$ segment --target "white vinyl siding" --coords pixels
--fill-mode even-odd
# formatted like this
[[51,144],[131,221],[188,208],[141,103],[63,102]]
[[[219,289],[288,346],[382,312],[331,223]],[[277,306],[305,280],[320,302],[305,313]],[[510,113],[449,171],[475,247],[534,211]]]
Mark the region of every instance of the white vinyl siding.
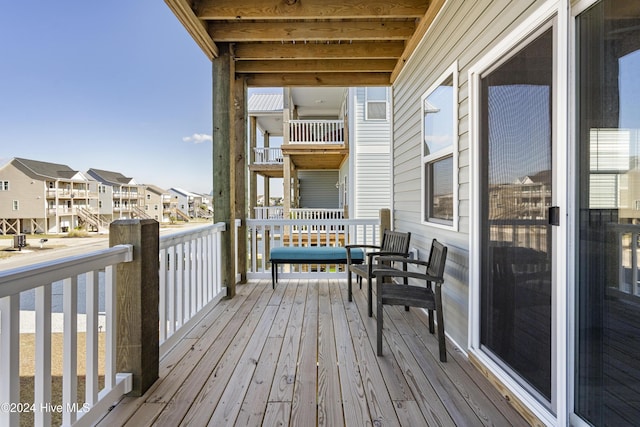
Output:
[[[443,290],[447,334],[463,348],[467,347],[468,338],[469,270],[470,195],[471,189],[469,137],[468,69],[494,45],[509,34],[508,29],[516,26],[536,2],[532,0],[513,2],[503,0],[490,3],[482,2],[446,2],[431,28],[394,84],[393,98],[394,136],[394,227],[399,230],[412,232],[412,246],[418,247],[420,259],[426,259],[432,238],[436,238],[449,247],[449,252]],[[458,231],[434,228],[422,224],[421,213],[422,146],[421,141],[421,97],[456,60],[458,64],[458,115],[457,120],[458,142],[458,164],[454,171],[458,179]]]
[[[352,212],[355,218],[378,218],[380,209],[391,207],[391,124],[390,120],[382,120],[372,121],[366,119],[367,110],[366,103],[368,89],[360,87],[355,90],[356,101],[355,110],[355,125],[353,139],[351,145],[351,151],[354,158],[354,186],[355,198]],[[389,93],[390,89],[382,88]]]

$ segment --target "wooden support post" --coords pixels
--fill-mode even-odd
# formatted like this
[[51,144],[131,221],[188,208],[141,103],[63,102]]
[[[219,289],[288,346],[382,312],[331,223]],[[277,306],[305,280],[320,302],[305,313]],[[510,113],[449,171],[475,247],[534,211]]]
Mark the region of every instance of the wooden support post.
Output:
[[[231,143],[231,186],[233,190],[232,203],[234,220],[242,220],[239,228],[232,227],[233,242],[238,244],[234,252],[238,257],[237,269],[236,273],[238,277],[234,277],[234,282],[245,283],[247,272],[247,229],[246,225],[247,213],[247,172],[246,161],[247,157],[246,148],[246,130],[247,126],[246,113],[246,96],[247,90],[245,77],[241,77],[233,79],[233,108],[232,112],[233,124]],[[237,233],[238,238],[234,239]]]
[[[231,199],[233,191],[230,183],[231,173],[230,142],[231,138],[231,110],[230,105],[232,97],[231,88],[234,71],[229,44],[221,43],[219,47],[219,56],[213,59],[212,63],[213,93],[213,182],[214,222],[224,222],[228,230],[233,230]],[[232,298],[235,294],[235,269],[233,239],[231,233],[227,231],[221,234],[221,278],[223,286],[227,287],[227,296]]]
[[382,209],[381,208],[379,212],[380,224],[380,231],[379,242],[383,242],[382,241],[383,234],[385,229],[391,230],[391,218],[390,209],[386,208]]
[[[249,155],[249,164],[254,165],[256,160],[255,149],[257,146],[257,117],[251,115],[249,129],[250,133],[249,140],[250,140]],[[250,172],[249,191],[250,196],[249,199],[249,218],[255,218],[255,209],[257,206],[257,172]]]
[[288,220],[291,207],[291,163],[289,155],[284,155],[283,162],[283,182],[284,186],[283,195],[283,206],[284,218]]
[[131,244],[134,248],[133,262],[118,264],[116,272],[117,276],[117,355],[116,366],[118,372],[133,373],[133,387],[130,396],[142,396],[157,379],[159,372],[159,257],[159,223],[151,219],[126,219],[113,221],[110,225],[109,242],[111,247],[120,244]]

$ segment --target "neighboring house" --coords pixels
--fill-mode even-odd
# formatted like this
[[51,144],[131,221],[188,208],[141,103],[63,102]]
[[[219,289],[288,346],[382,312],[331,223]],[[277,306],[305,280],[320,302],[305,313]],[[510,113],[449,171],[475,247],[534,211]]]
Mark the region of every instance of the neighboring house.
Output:
[[[390,98],[388,88],[285,88],[282,94],[253,94],[248,101],[250,124],[250,211],[253,217],[263,218],[285,216],[309,215],[309,211],[314,212],[313,217],[377,217],[380,208],[389,208],[391,201],[391,164],[390,157],[391,135]],[[271,178],[282,178],[283,204],[281,208],[258,207],[258,197],[261,192],[263,201],[272,199]],[[261,176],[264,184],[263,189],[258,189],[256,176]],[[256,137],[262,135],[261,141]]]
[[196,212],[196,206],[198,206],[202,199],[202,197],[196,194],[180,188],[170,188],[169,193],[175,205],[175,213],[174,217],[179,220],[187,220],[197,217]]
[[200,198],[200,204],[197,210],[198,216],[202,218],[211,219],[213,218],[213,201],[211,195],[203,194],[199,194]]
[[145,185],[145,200],[144,211],[153,219],[162,223],[170,222],[171,212],[171,195],[168,191],[153,185]]
[[86,173],[104,187],[110,187],[112,195],[110,214],[108,205],[109,203],[108,196],[109,190],[104,192],[100,199],[103,219],[108,222],[118,219],[147,218],[153,218],[153,215],[149,215],[144,211],[145,199],[145,185],[137,184],[133,178],[126,177],[118,172],[109,171],[91,168]]
[[62,233],[81,226],[94,226],[91,218],[98,200],[97,183],[88,176],[65,165],[20,158],[14,158],[0,169],[0,233],[5,234],[32,233]]

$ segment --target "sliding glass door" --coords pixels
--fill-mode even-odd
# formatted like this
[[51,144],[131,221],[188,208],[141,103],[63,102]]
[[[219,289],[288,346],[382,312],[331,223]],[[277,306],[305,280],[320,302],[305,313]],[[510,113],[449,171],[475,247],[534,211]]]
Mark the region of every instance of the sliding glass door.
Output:
[[577,199],[577,245],[575,348],[575,414],[596,426],[612,426],[637,425],[640,421],[640,270],[639,266],[640,244],[640,3],[636,0],[604,0],[577,16],[577,87],[578,105],[577,154],[578,176]]
[[481,313],[480,342],[484,351],[548,406],[552,396],[552,258],[554,254],[551,224],[557,219],[552,205],[553,189],[553,161],[554,37],[554,28],[550,23],[481,75],[480,87],[481,171]]

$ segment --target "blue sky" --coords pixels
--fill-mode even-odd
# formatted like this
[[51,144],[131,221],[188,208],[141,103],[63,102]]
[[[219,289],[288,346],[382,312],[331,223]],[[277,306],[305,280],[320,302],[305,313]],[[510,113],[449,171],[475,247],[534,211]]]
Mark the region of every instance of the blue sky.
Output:
[[17,157],[65,164],[79,171],[95,168],[120,172],[140,183],[154,184],[164,188],[181,187],[191,191],[209,193],[212,187],[211,158],[212,98],[211,63],[162,0],[63,1],[35,0],[4,2],[0,17],[0,164]]

